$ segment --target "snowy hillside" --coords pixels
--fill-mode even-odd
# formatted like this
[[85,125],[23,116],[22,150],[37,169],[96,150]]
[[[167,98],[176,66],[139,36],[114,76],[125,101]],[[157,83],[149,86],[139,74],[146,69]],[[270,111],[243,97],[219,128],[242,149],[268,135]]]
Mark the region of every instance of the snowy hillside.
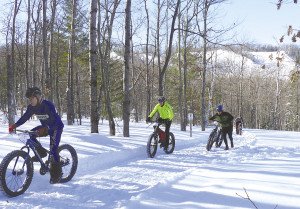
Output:
[[[82,208],[127,209],[152,208],[173,209],[242,208],[255,208],[249,200],[243,199],[246,195],[245,190],[258,208],[263,209],[273,208],[284,209],[294,209],[299,208],[300,202],[300,160],[299,133],[259,130],[245,130],[243,137],[234,135],[235,148],[226,151],[222,148],[213,148],[211,152],[206,152],[205,145],[211,128],[204,132],[198,127],[193,127],[193,136],[189,138],[189,132],[181,132],[179,125],[172,125],[171,130],[176,136],[176,147],[173,154],[167,155],[160,149],[154,159],[146,158],[146,144],[148,136],[152,131],[152,127],[144,123],[131,123],[130,138],[121,137],[122,123],[118,121],[117,136],[108,136],[108,129],[107,122],[99,125],[100,134],[90,134],[89,122],[85,121],[84,125],[65,126],[61,143],[68,143],[76,148],[79,158],[79,165],[77,173],[70,182],[63,184],[49,185],[49,175],[41,176],[38,171],[39,167],[36,163],[33,181],[28,190],[21,196],[14,198],[9,198],[0,193],[0,208],[13,209],[18,208],[39,209],[44,208],[67,209]],[[19,149],[22,145],[17,136],[7,134],[7,125],[1,125],[0,130],[0,160],[12,150]],[[38,124],[38,121],[30,121],[21,127],[25,129],[29,129]],[[48,147],[48,138],[41,138],[41,143]]]
[[[277,75],[278,70],[280,77],[284,78],[288,78],[288,77],[295,66],[294,60],[287,54],[283,51],[275,52],[247,52],[242,55],[238,53],[230,51],[224,50],[219,50],[212,52],[216,55],[213,56],[219,64],[229,63],[233,65],[229,68],[238,72],[241,70],[242,62],[244,62],[244,73],[247,74],[258,73],[262,76],[269,76],[273,74]],[[279,66],[276,66],[279,60]]]

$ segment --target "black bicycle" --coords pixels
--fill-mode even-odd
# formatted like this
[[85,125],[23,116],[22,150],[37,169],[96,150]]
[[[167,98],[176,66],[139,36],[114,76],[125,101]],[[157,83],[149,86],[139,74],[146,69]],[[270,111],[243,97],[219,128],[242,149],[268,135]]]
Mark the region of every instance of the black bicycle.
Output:
[[[43,175],[50,171],[50,162],[53,157],[52,153],[48,150],[48,159],[44,162],[36,150],[36,142],[31,139],[31,136],[35,136],[38,134],[34,131],[20,130],[15,130],[22,133],[26,139],[24,140],[20,139],[25,145],[19,150],[15,150],[6,155],[3,159],[0,165],[0,188],[6,195],[10,197],[14,197],[23,194],[29,187],[31,183],[33,178],[34,168],[32,159],[29,154],[31,149],[40,164],[40,174]],[[62,167],[62,176],[59,183],[64,183],[69,181],[72,179],[76,172],[78,164],[78,159],[76,151],[71,145],[67,144],[63,144],[58,147],[58,152],[60,159],[60,163]]]
[[[159,127],[163,124],[161,123],[155,122],[155,124],[153,126],[154,130],[152,134],[149,137],[147,144],[147,153],[148,157],[153,158],[155,155],[157,151],[158,146],[160,143],[160,148],[162,148],[165,143],[166,137],[166,136],[165,132]],[[170,154],[174,151],[175,147],[175,137],[173,133],[171,132],[169,132],[169,144],[167,149],[164,149],[164,150],[166,154]]]
[[216,147],[220,147],[223,141],[223,139],[221,133],[221,128],[218,123],[217,123],[215,127],[211,132],[208,139],[206,147],[207,151],[210,151],[214,143]]
[[243,127],[242,123],[237,123],[236,126],[236,134],[238,135],[242,135],[242,131]]

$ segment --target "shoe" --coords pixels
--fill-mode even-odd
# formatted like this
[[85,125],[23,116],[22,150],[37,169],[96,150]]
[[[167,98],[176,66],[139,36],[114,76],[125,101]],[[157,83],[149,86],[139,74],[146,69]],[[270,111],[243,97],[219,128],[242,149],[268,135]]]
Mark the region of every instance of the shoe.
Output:
[[234,148],[234,146],[232,142],[231,144],[231,148]]
[[61,162],[51,162],[50,169],[50,176],[51,176],[50,180],[50,184],[53,184],[60,183],[61,178],[63,174],[62,173],[62,169],[60,163]]
[[49,183],[51,184],[55,184],[60,183],[60,182],[62,175],[61,173],[61,176],[57,178],[52,178],[51,176]]
[[227,145],[224,150],[229,150],[229,147]]
[[[41,147],[40,147],[36,149],[38,150],[37,151],[41,158],[43,158],[47,156],[47,152],[45,148]],[[38,162],[38,160],[37,156],[34,156],[30,159],[34,162]]]
[[168,150],[168,146],[165,146],[164,149],[164,151],[167,151]]

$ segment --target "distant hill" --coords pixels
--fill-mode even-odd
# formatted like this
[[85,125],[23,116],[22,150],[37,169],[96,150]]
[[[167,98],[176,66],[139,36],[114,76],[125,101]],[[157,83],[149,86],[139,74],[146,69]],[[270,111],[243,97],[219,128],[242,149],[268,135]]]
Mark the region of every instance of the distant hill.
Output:
[[231,70],[234,71],[240,72],[241,70],[242,63],[244,63],[244,68],[243,70],[245,74],[254,73],[258,73],[264,76],[270,75],[271,76],[276,74],[277,76],[278,71],[281,78],[288,78],[291,72],[295,67],[295,62],[288,54],[283,51],[275,52],[247,52],[242,55],[238,53],[232,51],[220,49],[212,52],[214,59],[217,59],[217,63],[224,66],[228,66],[230,63]]

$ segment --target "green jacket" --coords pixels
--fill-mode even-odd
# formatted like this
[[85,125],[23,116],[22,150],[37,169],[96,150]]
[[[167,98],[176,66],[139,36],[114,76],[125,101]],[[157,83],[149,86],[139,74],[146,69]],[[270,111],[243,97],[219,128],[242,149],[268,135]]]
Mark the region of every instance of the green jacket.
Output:
[[157,104],[149,115],[150,118],[152,118],[157,111],[162,119],[167,119],[172,120],[174,116],[173,109],[171,105],[167,102],[165,102],[163,106],[160,106],[160,104]]
[[226,112],[222,112],[221,114],[216,113],[215,115],[208,119],[211,120],[219,122],[222,128],[231,127],[233,125],[232,120],[233,122],[233,117],[230,113]]

